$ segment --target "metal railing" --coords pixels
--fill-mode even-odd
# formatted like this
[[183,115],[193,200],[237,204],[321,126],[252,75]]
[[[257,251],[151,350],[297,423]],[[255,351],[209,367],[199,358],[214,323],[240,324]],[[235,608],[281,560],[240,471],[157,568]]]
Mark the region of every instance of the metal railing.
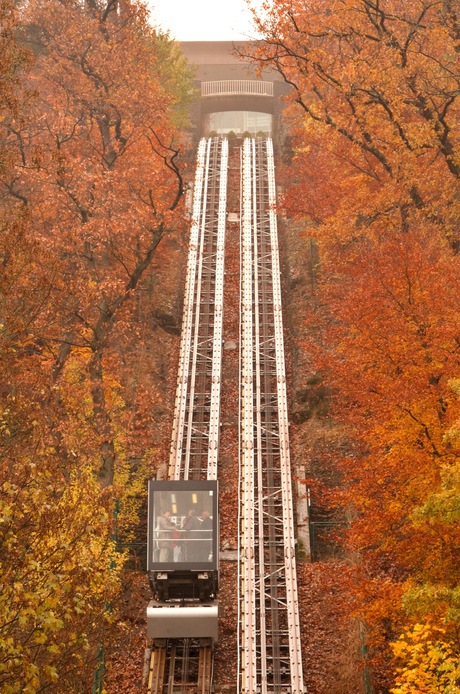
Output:
[[201,97],[233,95],[252,95],[273,97],[273,82],[258,80],[221,80],[217,81],[209,81],[201,83]]

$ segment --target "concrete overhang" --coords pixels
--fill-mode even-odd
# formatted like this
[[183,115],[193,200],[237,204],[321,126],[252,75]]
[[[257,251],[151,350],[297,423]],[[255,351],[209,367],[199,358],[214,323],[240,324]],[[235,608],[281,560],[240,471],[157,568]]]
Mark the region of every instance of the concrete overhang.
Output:
[[227,95],[228,96],[210,97],[203,98],[201,102],[201,111],[202,115],[218,112],[233,111],[249,111],[265,113],[274,115],[274,98],[266,96]]

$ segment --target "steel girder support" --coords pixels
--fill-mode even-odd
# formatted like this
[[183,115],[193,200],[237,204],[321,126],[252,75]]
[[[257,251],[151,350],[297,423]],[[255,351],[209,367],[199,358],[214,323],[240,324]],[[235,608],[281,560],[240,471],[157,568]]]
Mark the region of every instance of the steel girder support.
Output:
[[305,690],[303,680],[297,586],[295,552],[295,540],[293,523],[294,513],[292,498],[287,399],[285,370],[280,271],[279,262],[277,224],[275,208],[276,204],[276,189],[273,144],[269,138],[266,142],[268,172],[270,230],[271,239],[274,313],[278,394],[279,430],[280,443],[283,509],[283,519],[287,602],[289,625],[289,636],[291,667],[291,688],[293,693],[298,692],[302,694]]
[[253,315],[252,304],[253,300],[252,271],[252,200],[250,140],[245,139],[242,156],[242,216],[241,321],[241,364],[240,401],[241,405],[240,452],[240,518],[239,611],[239,655],[240,691],[248,694],[257,691],[256,610],[254,547],[255,540],[254,527],[254,435],[253,346]]
[[185,293],[179,370],[169,470],[169,478],[174,479],[202,478],[215,479],[217,475],[217,460],[219,439],[220,379],[222,349],[223,291],[228,152],[228,143],[217,138],[211,138],[200,142],[198,154]]
[[188,385],[188,377],[190,362],[190,350],[192,338],[193,320],[193,297],[195,293],[197,259],[198,253],[202,211],[204,196],[205,171],[209,144],[203,137],[199,144],[197,155],[197,164],[195,178],[191,228],[189,246],[189,251],[186,278],[184,305],[182,323],[182,333],[179,362],[175,409],[173,424],[169,471],[169,478],[174,479],[180,479],[180,468],[182,443],[185,420],[185,413]]

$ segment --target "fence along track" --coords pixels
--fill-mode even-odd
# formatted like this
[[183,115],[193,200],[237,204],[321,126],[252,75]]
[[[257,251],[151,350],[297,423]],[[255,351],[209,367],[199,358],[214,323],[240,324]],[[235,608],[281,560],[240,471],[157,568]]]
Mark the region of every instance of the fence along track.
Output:
[[276,197],[272,140],[248,139],[244,142],[242,159],[242,235],[241,360],[240,509],[239,692],[246,694],[290,693],[301,694],[305,693],[302,671],[294,547],[293,512],[291,486],[281,298],[275,205]]
[[[221,366],[222,352],[224,260],[228,159],[228,141],[217,138],[203,139],[198,149],[183,315],[181,344],[169,468],[169,479],[216,479],[219,441]],[[212,686],[213,653],[210,645],[191,639],[182,639],[155,644],[150,657],[148,694],[177,694],[194,691],[198,694],[210,694]]]

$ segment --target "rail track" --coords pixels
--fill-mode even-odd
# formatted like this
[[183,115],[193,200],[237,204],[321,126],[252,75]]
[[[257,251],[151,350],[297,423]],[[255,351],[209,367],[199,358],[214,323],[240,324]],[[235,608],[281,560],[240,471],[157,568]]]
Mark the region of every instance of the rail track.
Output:
[[241,370],[241,418],[240,453],[241,464],[240,543],[240,587],[239,610],[240,643],[239,691],[243,694],[282,692],[301,694],[305,691],[303,682],[295,564],[295,543],[291,486],[281,295],[276,216],[275,172],[271,140],[246,138],[244,142],[242,157],[242,271],[241,330],[242,357]]
[[[240,390],[239,617],[238,690],[239,694],[304,694],[296,581],[295,544],[291,487],[282,315],[276,215],[275,169],[272,140],[245,138],[241,155],[241,278]],[[198,150],[176,398],[168,476],[172,480],[217,479],[219,446],[224,267],[228,155],[228,143],[226,139],[210,138],[201,140]],[[181,692],[212,693],[213,652],[208,642],[184,639],[157,642],[153,645],[148,663],[148,694],[175,694]]]
[[228,141],[216,137],[200,141],[197,161],[189,252],[182,327],[182,335],[169,470],[169,479],[216,479],[219,439],[223,309],[224,255],[226,211],[228,157]]
[[213,655],[211,646],[190,639],[170,640],[155,645],[151,652],[149,666],[148,691],[164,694],[183,694],[191,692],[198,694],[210,694],[212,686],[212,661]]
[[[219,441],[223,311],[224,255],[226,213],[228,157],[228,141],[218,138],[201,139],[197,155],[189,252],[186,279],[179,364],[168,476],[171,480],[216,479]],[[212,651],[209,642],[184,639],[156,643],[152,646],[148,668],[148,694],[179,694],[192,691],[201,694],[209,694],[212,689]]]

